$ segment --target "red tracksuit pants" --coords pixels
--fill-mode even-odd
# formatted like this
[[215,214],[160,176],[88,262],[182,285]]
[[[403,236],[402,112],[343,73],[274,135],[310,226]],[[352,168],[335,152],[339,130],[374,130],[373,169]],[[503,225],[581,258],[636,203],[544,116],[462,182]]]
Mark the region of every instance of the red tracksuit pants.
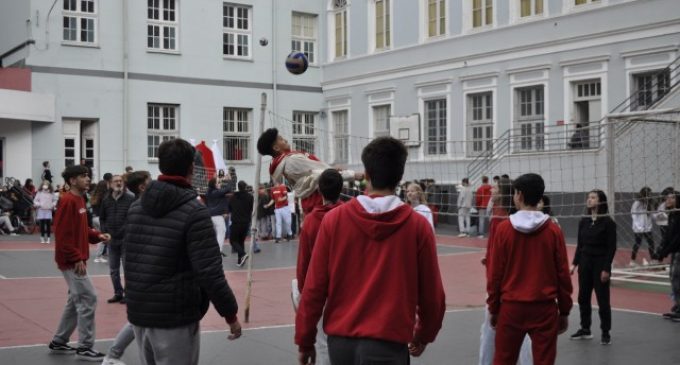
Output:
[[555,364],[558,329],[558,310],[555,301],[547,302],[503,302],[500,307],[496,328],[494,365],[516,365],[523,340],[526,334],[530,336],[532,344],[533,365],[551,365]]

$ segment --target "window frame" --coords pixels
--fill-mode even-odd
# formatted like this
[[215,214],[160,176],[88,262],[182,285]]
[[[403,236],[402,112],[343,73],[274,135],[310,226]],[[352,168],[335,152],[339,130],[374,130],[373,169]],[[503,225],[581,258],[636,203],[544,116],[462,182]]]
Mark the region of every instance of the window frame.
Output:
[[[179,126],[180,120],[180,104],[175,104],[148,102],[147,105],[147,158],[150,161],[158,161],[158,146],[163,142],[170,139],[179,138],[180,134],[180,130]],[[158,124],[159,128],[149,128],[149,124],[151,122],[150,108],[154,107],[158,107]],[[166,111],[171,109],[174,110],[174,128],[165,128],[164,124],[166,116]],[[149,137],[158,137],[158,144],[153,143],[149,144]],[[150,157],[149,149],[154,148],[154,153],[152,153]],[[154,119],[156,116],[154,113]]]
[[[98,29],[99,21],[99,0],[62,0],[62,24],[61,28],[62,32],[61,41],[62,45],[72,46],[93,47],[99,47],[99,33]],[[64,27],[64,21],[66,18],[75,19],[75,40],[64,38],[66,29]],[[85,41],[81,40],[83,28],[82,23],[83,20],[92,20],[92,41]],[[92,3],[93,10],[92,12],[84,11],[82,9],[83,2]],[[76,10],[66,9],[68,3],[75,3]]]
[[[424,136],[424,148],[423,152],[425,157],[448,156],[449,154],[448,142],[450,102],[448,97],[443,95],[423,98],[423,127],[425,131]],[[429,103],[438,102],[442,102],[443,100],[445,108],[443,112],[444,118],[444,132],[441,131],[441,124],[435,126],[436,133],[434,141],[430,141],[430,139],[429,112],[428,107]],[[437,122],[441,123],[441,117],[442,113],[441,108],[437,108],[434,112],[439,114]],[[436,152],[432,153],[430,150],[431,144],[435,144],[435,148]]]
[[[317,133],[318,125],[318,112],[309,111],[295,110],[293,113],[291,133],[291,142],[293,150],[303,151],[312,154],[317,155],[318,139]],[[313,151],[311,151],[297,147],[296,143],[302,143],[301,147],[310,142],[312,143]],[[311,127],[312,132],[308,133],[309,126],[308,124],[310,118],[312,122]],[[299,117],[312,117],[305,120],[299,120]],[[300,128],[299,132],[296,132],[296,128]]]
[[[494,90],[488,90],[471,91],[465,93],[465,101],[466,105],[465,122],[468,144],[466,151],[466,156],[473,157],[486,153],[493,152],[494,133],[495,125],[494,121],[495,113],[495,109]],[[480,135],[476,136],[479,130]],[[479,117],[476,115],[479,111]]]
[[[469,0],[471,11],[471,29],[475,30],[491,28],[494,27],[496,19],[495,13],[496,5],[494,0]],[[480,5],[479,12],[480,10],[480,24],[477,26],[475,26],[475,1],[479,1]],[[488,17],[491,16],[491,22],[488,22]],[[491,11],[490,16],[489,13],[489,7],[491,7]]]
[[[228,2],[222,2],[222,53],[223,59],[244,60],[253,60],[253,6],[251,5]],[[237,26],[239,20],[238,9],[247,9],[247,29],[239,29]],[[247,37],[247,44],[246,44],[248,55],[238,55],[239,40],[239,36],[243,36]],[[226,35],[233,35],[233,44],[234,54],[228,54],[224,52],[226,44],[225,39]],[[234,11],[232,16],[233,26],[231,27],[225,26],[226,12],[226,7],[233,7]]]
[[[376,138],[382,136],[391,136],[390,123],[390,117],[392,114],[393,106],[391,102],[386,102],[384,103],[374,103],[370,105],[371,118],[372,126],[371,130],[372,132],[372,138]],[[377,122],[376,110],[382,108],[387,108],[386,122],[387,130],[379,130],[376,128]],[[384,134],[377,135],[379,132]]]
[[[231,163],[252,163],[252,143],[251,145],[253,126],[253,109],[241,107],[223,107],[222,122],[222,138],[223,146],[222,150],[224,161]],[[236,140],[236,145],[241,147],[242,158],[238,159],[231,159],[232,154],[228,153],[227,149],[231,144],[226,142],[229,139]],[[234,119],[227,119],[227,112],[233,112]],[[242,121],[239,117],[240,113],[246,113],[246,119]],[[228,130],[227,123],[233,123],[234,130]],[[240,127],[245,125],[245,131]]]
[[[328,29],[327,33],[328,39],[328,53],[330,56],[330,61],[338,61],[346,59],[350,56],[350,30],[348,26],[350,22],[349,2],[345,1],[330,0],[329,5],[327,19]],[[341,28],[338,28],[338,16],[342,21]],[[338,54],[338,45],[341,49],[341,54]],[[342,31],[339,37],[338,37],[338,30]]]
[[[147,15],[146,19],[147,27],[146,39],[147,37],[146,48],[147,52],[160,53],[169,53],[176,54],[180,53],[180,24],[179,19],[180,15],[179,4],[180,0],[167,0],[168,2],[172,1],[174,5],[174,20],[163,19],[166,11],[169,10],[164,7],[164,0],[147,0]],[[149,38],[153,36],[149,34],[150,27],[156,27],[159,31],[158,35],[159,41],[159,47],[149,47]],[[174,48],[168,48],[164,47],[165,31],[167,29],[173,29],[175,46]],[[148,6],[150,1],[158,1],[158,13],[159,19],[149,18],[149,13],[152,8]]]
[[[303,52],[307,57],[309,65],[319,65],[319,50],[318,46],[319,26],[318,15],[314,14],[294,11],[291,17],[291,50],[294,51]],[[311,18],[313,36],[305,36],[303,31],[305,18]],[[294,31],[295,17],[300,17],[301,23],[300,22],[301,35],[296,35]],[[311,58],[308,51],[304,49],[307,44],[311,44],[313,49]],[[294,42],[300,42],[300,49],[296,49],[294,46]]]
[[[518,86],[513,88],[514,105],[512,118],[513,130],[519,131],[519,136],[513,138],[513,150],[525,152],[526,151],[542,151],[546,150],[546,134],[545,130],[546,114],[546,85],[540,83],[536,84]],[[541,113],[539,113],[539,104]],[[528,113],[524,113],[525,109]],[[528,98],[524,97],[528,95]]]
[[[631,86],[632,88],[630,93],[631,97],[637,93],[639,94],[631,102],[631,111],[647,110],[655,103],[659,101],[669,93],[671,89],[671,70],[667,68],[658,68],[660,69],[632,72],[631,75]],[[643,103],[639,103],[641,95],[639,82],[642,77],[657,78],[650,80],[650,90],[644,91],[649,94],[648,99]],[[661,83],[660,77],[664,78],[665,91],[661,92],[659,87]],[[632,108],[634,102],[636,107]]]
[[[421,41],[438,39],[446,37],[449,33],[449,22],[450,24],[448,13],[450,9],[449,0],[421,0]],[[429,26],[431,22],[429,11],[430,2],[435,2],[435,29],[441,32],[442,24],[442,18],[443,20],[443,32],[435,35],[429,35]],[[444,11],[443,16],[441,13],[441,3],[444,7]]]
[[[350,151],[350,125],[349,120],[350,112],[348,108],[346,109],[338,109],[330,111],[331,119],[333,130],[333,149],[332,153],[334,164],[349,164],[351,156]],[[338,120],[335,118],[343,113],[345,117],[344,124],[345,122],[345,129],[344,133],[339,133],[338,128]],[[338,148],[338,142],[344,142],[345,156],[339,156],[340,154]]]
[[[371,52],[382,52],[393,48],[393,4],[392,0],[370,0],[369,5],[369,23],[368,27],[370,36],[369,35],[369,40]],[[378,3],[382,3],[382,21],[383,27],[380,33],[378,27]],[[378,38],[379,34],[382,34],[383,43],[378,45]]]

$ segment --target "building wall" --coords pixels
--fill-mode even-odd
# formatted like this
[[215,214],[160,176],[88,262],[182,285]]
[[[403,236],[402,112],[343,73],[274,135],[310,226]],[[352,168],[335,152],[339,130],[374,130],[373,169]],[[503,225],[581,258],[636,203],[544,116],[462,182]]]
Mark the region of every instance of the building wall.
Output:
[[[566,1],[545,1],[546,14],[531,20],[516,20],[511,12],[518,2],[494,1],[494,27],[482,30],[470,30],[466,21],[470,10],[457,1],[448,1],[448,36],[422,42],[414,41],[412,35],[418,33],[418,25],[414,23],[414,2],[393,1],[394,32],[392,49],[380,52],[369,52],[362,41],[350,45],[350,56],[343,60],[329,62],[324,68],[323,88],[327,106],[331,108],[341,98],[350,108],[350,131],[358,137],[370,137],[370,107],[372,94],[386,90],[391,93],[392,113],[399,116],[421,113],[421,138],[425,140],[422,101],[433,95],[447,98],[447,138],[452,147],[444,156],[424,157],[423,147],[408,150],[414,160],[407,168],[408,178],[432,178],[444,182],[455,182],[466,176],[470,162],[469,145],[461,143],[471,137],[466,124],[468,107],[466,96],[471,93],[489,91],[493,92],[493,138],[499,138],[510,128],[514,128],[515,88],[543,84],[545,93],[544,127],[559,138],[563,150],[574,130],[576,119],[572,82],[596,78],[601,80],[600,118],[631,95],[633,74],[666,68],[679,54],[680,19],[676,1],[664,0],[640,1],[607,1],[575,9]],[[537,154],[508,159],[504,168],[486,173],[523,172],[530,167],[546,165],[547,171],[556,170],[556,164],[562,161],[571,166],[584,159],[586,165],[597,166],[599,157],[567,152],[563,155],[547,155]],[[587,166],[577,178],[584,187],[555,181],[554,191],[578,191],[601,185],[605,173],[599,170],[589,171]],[[352,25],[352,40],[369,37],[368,22],[354,21],[369,5],[354,1],[349,8]],[[358,161],[360,150],[352,150],[354,161]]]
[[3,141],[3,169],[4,177],[13,177],[22,180],[22,185],[25,178],[31,176],[31,166],[32,158],[30,146],[31,146],[31,122],[20,120],[0,119],[0,125],[2,127],[0,131],[0,137]]

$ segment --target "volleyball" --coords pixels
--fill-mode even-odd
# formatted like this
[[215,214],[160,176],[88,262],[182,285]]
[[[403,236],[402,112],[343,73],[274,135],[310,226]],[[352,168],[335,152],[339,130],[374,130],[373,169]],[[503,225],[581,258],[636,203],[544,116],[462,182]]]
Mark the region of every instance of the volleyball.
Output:
[[305,55],[301,52],[293,51],[287,57],[286,62],[286,66],[287,70],[293,74],[298,75],[303,73],[307,70],[308,66],[308,61]]

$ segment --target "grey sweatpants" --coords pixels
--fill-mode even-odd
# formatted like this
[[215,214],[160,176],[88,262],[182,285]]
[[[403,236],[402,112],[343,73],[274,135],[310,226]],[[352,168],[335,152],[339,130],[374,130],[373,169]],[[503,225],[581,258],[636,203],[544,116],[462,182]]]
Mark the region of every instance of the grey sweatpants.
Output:
[[110,358],[119,359],[123,356],[125,350],[135,338],[133,327],[128,321],[117,335],[113,343],[108,352],[108,355]]
[[133,326],[135,338],[139,349],[141,364],[146,365],[168,365],[179,364],[194,365],[198,364],[200,345],[200,340],[199,321],[185,326],[170,328],[154,328]]
[[95,314],[97,299],[96,291],[87,275],[80,276],[75,274],[74,270],[66,270],[62,272],[68,286],[68,299],[57,330],[52,341],[62,344],[67,344],[70,340],[71,336],[77,326],[79,337],[79,343],[77,347],[92,348],[94,344],[95,334]]

